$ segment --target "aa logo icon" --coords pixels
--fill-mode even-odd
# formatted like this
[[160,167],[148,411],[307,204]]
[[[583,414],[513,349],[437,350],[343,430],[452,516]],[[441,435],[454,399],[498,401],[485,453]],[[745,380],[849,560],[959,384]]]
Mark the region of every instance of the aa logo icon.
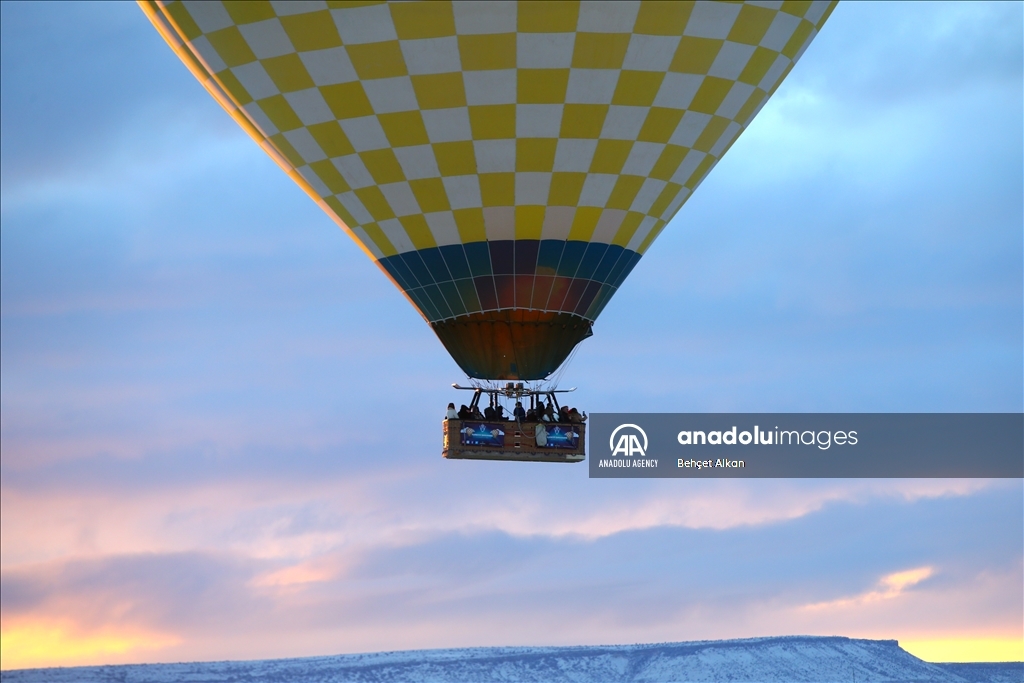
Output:
[[612,432],[609,443],[612,456],[640,456],[645,457],[648,446],[648,437],[642,428],[634,424],[624,424],[619,426]]

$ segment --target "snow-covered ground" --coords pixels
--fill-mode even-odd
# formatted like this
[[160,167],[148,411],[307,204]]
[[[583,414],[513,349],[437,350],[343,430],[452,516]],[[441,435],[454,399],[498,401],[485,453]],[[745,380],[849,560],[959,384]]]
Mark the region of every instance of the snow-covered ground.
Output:
[[931,664],[912,656],[892,640],[864,640],[839,637],[782,637],[737,640],[688,642],[627,646],[515,647],[409,651],[293,659],[231,662],[131,665],[2,671],[2,683],[167,683],[180,680],[195,683],[259,682],[264,683],[324,683],[336,681],[370,682],[463,683],[503,682],[590,683],[630,681],[671,682],[723,681],[744,682],[859,682],[886,681],[952,683],[1024,683],[1024,664]]

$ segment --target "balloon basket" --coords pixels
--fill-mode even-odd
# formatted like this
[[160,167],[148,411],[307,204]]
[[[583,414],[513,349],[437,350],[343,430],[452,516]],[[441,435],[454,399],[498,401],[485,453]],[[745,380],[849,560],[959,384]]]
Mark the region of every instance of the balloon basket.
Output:
[[[537,462],[582,462],[585,458],[585,424],[553,424],[488,420],[458,420],[448,419],[443,422],[444,445],[442,456],[447,459],[495,460]],[[546,445],[540,446],[536,437],[537,424],[542,424],[547,434]]]
[[[463,387],[453,383],[453,388],[475,392],[469,405],[462,405],[457,418],[450,412],[443,424],[443,457],[449,459],[500,460],[538,462],[582,462],[585,458],[585,413],[581,414],[574,409],[559,406],[556,394],[573,392],[575,388],[566,390],[550,389],[534,389],[521,382],[508,382],[503,385],[495,383],[489,386]],[[511,416],[507,416],[502,402],[516,402]],[[488,406],[481,412],[481,398],[486,395],[488,399]]]

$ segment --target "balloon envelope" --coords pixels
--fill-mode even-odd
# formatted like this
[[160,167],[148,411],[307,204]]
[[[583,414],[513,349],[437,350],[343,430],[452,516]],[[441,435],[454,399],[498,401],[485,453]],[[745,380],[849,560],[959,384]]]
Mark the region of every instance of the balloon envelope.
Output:
[[645,251],[767,100],[822,26],[836,2],[408,2],[375,4],[338,2],[203,2],[139,2],[153,23],[206,88],[307,193],[353,237],[413,303],[463,370],[472,377],[491,379],[542,379],[554,371],[581,340]]

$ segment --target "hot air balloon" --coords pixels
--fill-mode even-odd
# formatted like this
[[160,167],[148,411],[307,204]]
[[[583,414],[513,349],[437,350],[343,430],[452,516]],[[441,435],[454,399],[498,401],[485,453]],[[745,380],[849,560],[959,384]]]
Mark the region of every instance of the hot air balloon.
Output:
[[828,17],[836,2],[468,2],[233,2],[140,0],[139,4],[167,42],[237,123],[361,246],[425,318],[449,353],[469,377],[485,380],[539,380],[551,376],[581,340],[591,335],[594,321],[658,235],[777,88]]

